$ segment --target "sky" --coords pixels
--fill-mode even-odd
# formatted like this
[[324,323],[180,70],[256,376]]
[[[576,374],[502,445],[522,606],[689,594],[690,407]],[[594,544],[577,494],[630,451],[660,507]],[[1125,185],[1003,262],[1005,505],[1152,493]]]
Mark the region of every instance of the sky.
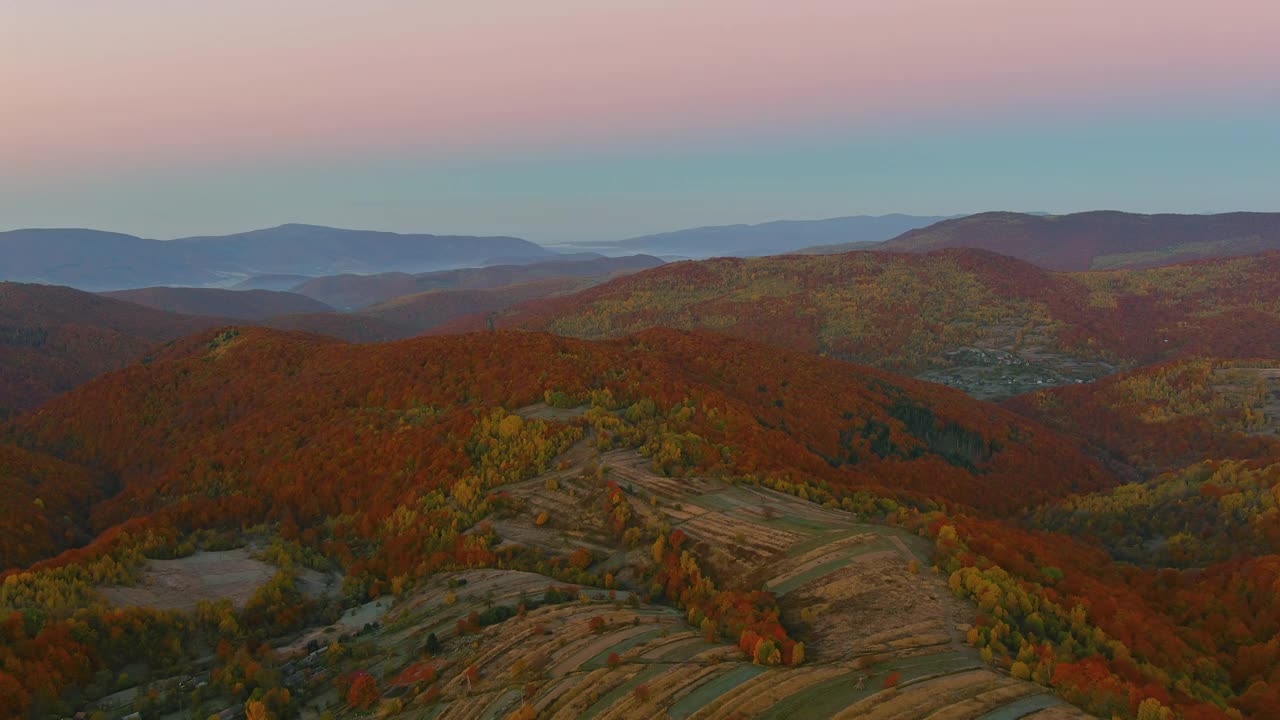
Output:
[[420,0],[0,0],[0,227],[91,227],[159,238],[231,232],[295,222],[398,231],[515,235],[546,243],[609,240],[691,226],[898,212],[945,216],[994,209],[1063,212],[1105,208],[1145,212],[1280,211],[1280,2],[1266,0]]

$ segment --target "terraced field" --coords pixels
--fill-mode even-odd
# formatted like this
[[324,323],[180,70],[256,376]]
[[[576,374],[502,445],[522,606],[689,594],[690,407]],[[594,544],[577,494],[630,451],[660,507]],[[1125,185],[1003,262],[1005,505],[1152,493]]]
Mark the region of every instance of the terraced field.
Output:
[[[616,572],[616,591],[567,585],[538,574],[505,570],[483,570],[440,576],[389,606],[367,639],[377,648],[376,659],[365,666],[387,689],[380,712],[386,716],[480,720],[507,718],[605,719],[662,718],[701,720],[814,718],[1040,720],[1087,717],[1040,687],[990,668],[961,639],[975,610],[950,596],[943,579],[928,571],[928,544],[904,530],[861,522],[853,515],[766,490],[707,479],[672,479],[653,475],[646,459],[628,450],[597,454],[585,440],[563,456],[555,472],[503,488],[522,508],[512,516],[493,519],[492,526],[504,540],[560,555],[585,546],[594,552],[596,572]],[[676,608],[642,603],[629,589],[648,548],[620,548],[589,510],[606,480],[621,487],[634,514],[680,529],[723,587],[766,588],[780,597],[784,623],[806,646],[806,663],[794,668],[754,666],[734,645],[707,641]],[[483,611],[523,605],[533,609],[464,635],[458,622]],[[303,716],[339,707],[335,697],[312,697]],[[433,633],[439,646],[433,657],[422,651]],[[428,666],[435,681],[428,689],[418,681]]]

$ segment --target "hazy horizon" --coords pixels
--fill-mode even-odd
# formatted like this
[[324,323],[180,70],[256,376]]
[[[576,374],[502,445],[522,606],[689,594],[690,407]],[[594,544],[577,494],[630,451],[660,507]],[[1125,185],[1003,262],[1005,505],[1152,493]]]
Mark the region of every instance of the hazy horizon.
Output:
[[1060,213],[1037,210],[983,210],[943,215],[939,213],[885,213],[881,214],[861,213],[809,218],[776,218],[750,222],[736,222],[730,221],[678,228],[674,227],[633,234],[580,240],[545,240],[515,233],[490,233],[459,231],[444,232],[429,228],[390,229],[386,228],[331,225],[300,221],[288,221],[269,226],[237,228],[221,232],[192,232],[166,237],[153,237],[138,233],[111,228],[75,226],[40,226],[0,227],[0,233],[21,230],[90,230],[130,235],[147,240],[168,241],[194,238],[227,236],[291,225],[325,227],[332,229],[409,234],[448,235],[483,237],[515,237],[549,247],[589,246],[597,243],[604,246],[626,240],[691,230],[739,226],[753,227],[781,222],[822,222],[861,217],[887,217],[891,216],[960,218],[990,212],[1008,212],[1022,214],[1059,216],[1080,212],[1118,212],[1149,215],[1158,214],[1203,215],[1242,212],[1280,212],[1280,210],[1229,210],[1200,212],[1180,211],[1143,212],[1110,208],[1093,208],[1069,213]]
[[85,5],[19,0],[0,6],[0,87],[7,104],[0,141],[0,216],[7,227],[91,227],[156,238],[229,233],[293,222],[394,231],[519,236],[545,244],[611,240],[689,227],[868,214],[958,215],[990,208],[1031,208],[1061,213],[1106,208],[1145,212],[1271,210],[1279,191],[1280,142],[1273,125],[1280,112],[1280,6],[1240,0],[1219,3],[1087,0],[1059,8],[1000,0],[883,3],[806,0],[784,6],[760,0],[517,3],[302,2],[193,4],[140,0]]

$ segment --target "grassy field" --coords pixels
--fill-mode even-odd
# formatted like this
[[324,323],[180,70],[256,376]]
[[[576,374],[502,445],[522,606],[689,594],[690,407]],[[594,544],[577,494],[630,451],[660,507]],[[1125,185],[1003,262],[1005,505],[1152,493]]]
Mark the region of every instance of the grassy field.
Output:
[[[121,607],[150,607],[160,609],[193,610],[199,601],[229,599],[235,606],[243,606],[256,590],[278,571],[275,566],[251,556],[247,548],[213,552],[200,551],[186,557],[167,560],[149,560],[141,583],[134,586],[98,588],[108,603]],[[327,590],[336,591],[338,584],[319,572],[303,570],[298,578],[299,588],[310,595],[318,595]]]

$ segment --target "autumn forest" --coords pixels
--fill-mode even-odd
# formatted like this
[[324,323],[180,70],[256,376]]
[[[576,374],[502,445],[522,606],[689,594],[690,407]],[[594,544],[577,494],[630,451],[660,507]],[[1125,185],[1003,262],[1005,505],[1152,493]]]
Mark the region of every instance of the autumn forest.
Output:
[[[0,284],[0,397],[7,415],[0,440],[0,716],[117,718],[556,717],[803,718],[808,707],[836,717],[1081,717],[1210,720],[1274,717],[1280,698],[1280,258],[1268,253],[1146,268],[1058,272],[983,250],[947,249],[924,253],[856,252],[676,262],[613,277],[562,276],[463,293],[410,290],[371,316],[322,311],[284,321],[201,313],[217,296],[166,291],[119,298],[42,285]],[[388,337],[341,337],[353,323],[384,322],[395,307],[433,319]],[[186,313],[135,304],[161,295]]]

